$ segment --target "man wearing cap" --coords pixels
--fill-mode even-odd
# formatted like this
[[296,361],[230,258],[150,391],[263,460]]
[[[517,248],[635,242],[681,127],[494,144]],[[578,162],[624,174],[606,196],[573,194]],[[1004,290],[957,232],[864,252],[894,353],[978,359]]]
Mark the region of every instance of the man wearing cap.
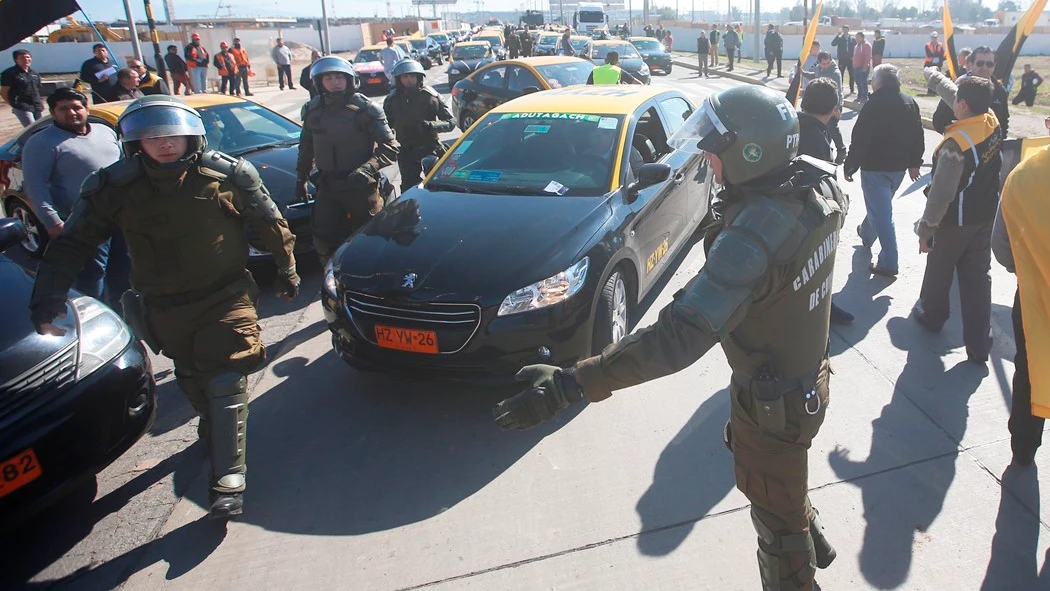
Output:
[[239,94],[237,68],[233,57],[229,52],[229,45],[224,41],[220,43],[220,52],[214,56],[213,61],[221,80],[220,89],[221,94],[229,93],[230,95]]
[[209,55],[206,49],[201,46],[199,33],[193,33],[191,36],[191,43],[185,47],[184,55],[186,60],[189,74],[193,87],[194,92],[202,93],[207,92],[207,70],[209,63]]
[[237,96],[241,96],[241,89],[243,89],[244,96],[255,96],[250,92],[248,80],[251,75],[251,67],[247,52],[242,46],[240,38],[233,38],[233,46],[229,51],[234,60],[240,85],[236,92]]
[[[925,52],[924,69],[932,66],[940,69],[945,59],[945,51],[943,46],[939,43],[937,31],[930,34],[930,42],[925,45]],[[936,96],[937,93],[931,89],[927,89],[927,96]]]

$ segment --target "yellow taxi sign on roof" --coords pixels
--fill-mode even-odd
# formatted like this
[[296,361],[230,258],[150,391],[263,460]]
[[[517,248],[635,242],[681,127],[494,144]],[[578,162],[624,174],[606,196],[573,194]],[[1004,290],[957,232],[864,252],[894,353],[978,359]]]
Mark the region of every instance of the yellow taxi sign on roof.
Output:
[[596,47],[607,46],[621,46],[630,45],[630,42],[618,39],[609,39],[607,40],[594,40],[592,44]]
[[661,94],[674,92],[669,88],[644,85],[579,85],[564,88],[549,90],[522,96],[492,109],[491,113],[538,112],[549,113],[620,114],[629,114],[646,101]]
[[636,41],[651,41],[660,42],[660,40],[653,37],[643,36],[633,36],[629,39],[631,42]]
[[491,47],[491,44],[487,41],[469,41],[465,42],[460,42],[455,45],[456,48],[464,47],[468,47],[485,46]]

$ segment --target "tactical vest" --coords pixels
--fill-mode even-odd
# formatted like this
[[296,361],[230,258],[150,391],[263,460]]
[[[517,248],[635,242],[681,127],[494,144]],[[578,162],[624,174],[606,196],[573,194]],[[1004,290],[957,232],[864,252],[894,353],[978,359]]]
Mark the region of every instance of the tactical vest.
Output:
[[606,64],[596,68],[592,71],[593,81],[593,85],[610,85],[619,84],[621,77],[621,68],[611,64]]
[[373,123],[369,115],[360,110],[355,110],[351,105],[329,102],[323,96],[313,100],[318,101],[319,106],[309,105],[306,114],[304,126],[309,128],[312,135],[314,160],[317,169],[323,172],[351,172],[369,160],[373,155],[375,147],[375,140],[370,132]]
[[214,286],[244,270],[248,257],[248,245],[243,220],[232,204],[234,197],[232,179],[224,181],[202,174],[195,164],[179,179],[175,177],[164,179],[164,171],[152,179],[143,172],[124,186],[113,181],[92,198],[93,205],[113,217],[124,232],[132,264],[130,282],[136,290],[146,295],[164,295],[184,293]]
[[[818,189],[805,189],[792,195],[780,195],[773,198],[800,212],[793,232],[777,252],[772,253],[768,277],[773,286],[764,298],[750,303],[745,317],[721,343],[737,382],[746,386],[748,380],[760,375],[773,375],[790,387],[793,381],[812,380],[828,352],[831,301],[835,255],[848,202],[834,182],[824,179]],[[755,198],[748,197],[728,207],[725,222],[726,227],[748,207],[756,207]]]
[[424,87],[412,92],[400,87],[388,97],[384,104],[384,109],[403,151],[419,148],[432,148],[440,144],[435,132],[421,130],[419,123],[423,121],[432,121],[437,119],[439,115],[439,110],[435,102],[441,100],[436,92],[429,88]]
[[934,152],[933,169],[937,167],[937,155],[941,147],[948,141],[955,141],[964,157],[964,170],[956,194],[941,223],[954,226],[994,221],[999,201],[999,178],[1002,161],[1001,153],[1002,135],[998,122],[993,114],[986,113],[982,116],[972,117],[957,122],[947,127],[942,142]]

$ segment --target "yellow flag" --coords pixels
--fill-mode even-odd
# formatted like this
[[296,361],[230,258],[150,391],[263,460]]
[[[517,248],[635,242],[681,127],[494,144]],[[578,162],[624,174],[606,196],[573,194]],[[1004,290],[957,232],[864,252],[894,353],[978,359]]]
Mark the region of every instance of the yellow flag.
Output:
[[957,62],[957,56],[954,44],[954,28],[952,23],[948,4],[948,0],[944,0],[943,11],[943,20],[946,58],[950,79],[955,80],[958,74]]
[[807,28],[802,46],[802,50],[798,63],[796,80],[792,85],[793,91],[789,97],[793,105],[797,108],[799,99],[801,95],[802,81],[802,71],[815,38],[823,3],[821,1],[817,6]]

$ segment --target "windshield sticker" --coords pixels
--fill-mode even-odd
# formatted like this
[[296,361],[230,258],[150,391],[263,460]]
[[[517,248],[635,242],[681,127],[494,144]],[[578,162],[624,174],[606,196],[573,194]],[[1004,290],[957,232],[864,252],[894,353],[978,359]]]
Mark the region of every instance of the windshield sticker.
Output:
[[463,140],[457,148],[453,153],[455,155],[462,154],[466,152],[472,144],[474,140]]
[[598,129],[616,129],[618,125],[618,119],[611,117],[601,117],[598,123]]
[[511,119],[549,119],[572,120],[584,121],[598,123],[601,118],[596,115],[589,115],[574,113],[549,113],[535,112],[533,113],[513,113],[503,114],[501,117],[502,120]]
[[464,179],[465,179],[471,174],[467,171],[457,171],[451,174],[451,178]]
[[550,125],[529,125],[524,129],[524,133],[529,133],[544,134],[548,133],[550,129]]
[[474,170],[469,173],[467,180],[486,183],[493,183],[498,182],[502,173],[496,171]]
[[443,177],[447,177],[451,175],[455,170],[455,166],[451,164],[443,166],[440,171],[438,176]]
[[560,195],[565,195],[569,190],[569,188],[553,180],[544,188],[544,192],[550,193],[554,193]]

